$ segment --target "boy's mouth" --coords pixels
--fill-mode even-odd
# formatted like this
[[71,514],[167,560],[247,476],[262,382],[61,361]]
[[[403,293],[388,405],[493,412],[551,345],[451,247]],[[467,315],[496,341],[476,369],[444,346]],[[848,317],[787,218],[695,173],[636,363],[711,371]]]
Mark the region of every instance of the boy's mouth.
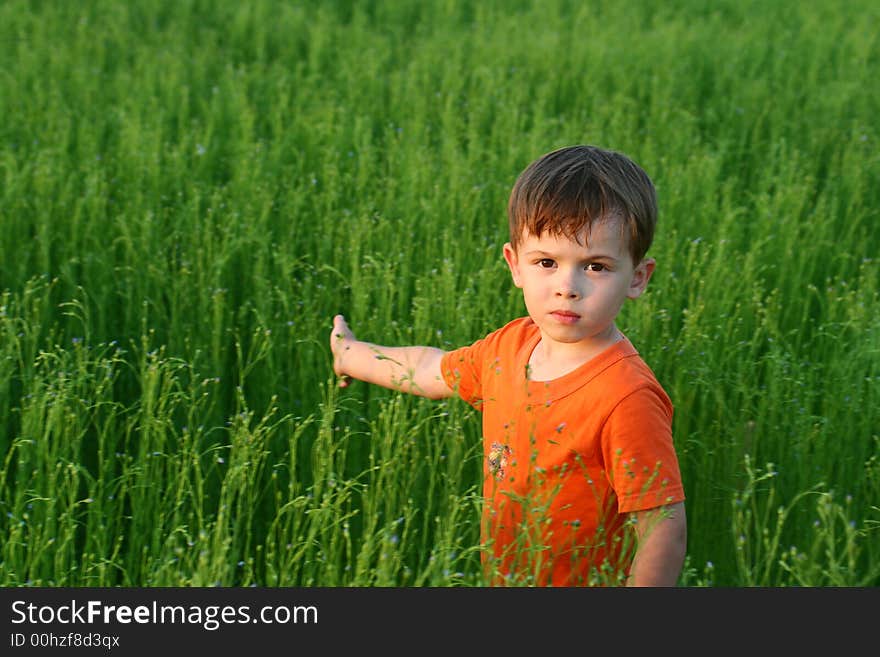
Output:
[[571,311],[563,310],[557,310],[550,313],[558,322],[565,324],[572,324],[576,322],[580,319],[580,315]]

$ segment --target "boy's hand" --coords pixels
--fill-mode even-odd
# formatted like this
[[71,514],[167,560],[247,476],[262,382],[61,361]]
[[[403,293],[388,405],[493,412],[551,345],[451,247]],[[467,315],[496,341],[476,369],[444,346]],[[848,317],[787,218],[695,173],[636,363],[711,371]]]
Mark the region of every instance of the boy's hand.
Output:
[[436,399],[452,396],[453,392],[442,379],[441,362],[445,352],[435,347],[421,346],[394,347],[378,345],[357,339],[349,328],[343,315],[336,315],[333,320],[333,328],[330,338],[334,372],[339,378],[339,387],[348,387],[354,379],[394,390]]
[[342,314],[335,316],[333,322],[333,329],[331,334],[330,343],[331,349],[333,356],[333,366],[335,374],[340,377],[339,387],[347,387],[351,382],[351,377],[347,375],[343,363],[345,353],[350,349],[350,343],[356,340],[355,336],[349,328]]

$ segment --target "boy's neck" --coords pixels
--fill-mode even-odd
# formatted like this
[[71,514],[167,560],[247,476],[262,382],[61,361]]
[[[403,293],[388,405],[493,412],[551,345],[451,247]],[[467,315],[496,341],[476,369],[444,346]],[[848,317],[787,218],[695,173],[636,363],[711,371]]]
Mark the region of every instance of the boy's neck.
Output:
[[533,350],[528,360],[529,372],[529,379],[533,381],[548,381],[559,378],[573,371],[594,358],[614,344],[624,339],[623,335],[616,327],[612,327],[607,334],[594,340],[569,344],[548,340],[542,337]]

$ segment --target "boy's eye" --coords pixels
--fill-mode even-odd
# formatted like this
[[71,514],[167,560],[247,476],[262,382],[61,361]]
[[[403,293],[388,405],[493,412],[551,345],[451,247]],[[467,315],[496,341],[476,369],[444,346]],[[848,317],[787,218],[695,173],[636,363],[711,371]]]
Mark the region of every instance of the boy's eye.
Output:
[[600,272],[605,270],[605,265],[598,263],[590,263],[584,268],[588,271],[596,272]]
[[547,258],[543,258],[538,261],[538,265],[543,268],[552,268],[555,264],[554,260]]

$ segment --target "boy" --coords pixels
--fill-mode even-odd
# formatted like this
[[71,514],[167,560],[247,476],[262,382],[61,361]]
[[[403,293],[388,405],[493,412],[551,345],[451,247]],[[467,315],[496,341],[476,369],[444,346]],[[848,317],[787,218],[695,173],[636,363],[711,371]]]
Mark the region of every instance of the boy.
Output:
[[357,340],[340,314],[335,317],[331,339],[334,370],[345,387],[353,378],[434,399],[458,395],[483,412],[484,504],[482,531],[485,564],[490,580],[500,584],[673,586],[681,573],[686,547],[684,493],[672,438],[672,405],[665,391],[614,322],[624,302],[642,295],[655,268],[655,260],[644,257],[653,239],[657,210],[655,188],[646,173],[623,154],[590,146],[574,146],[551,151],[528,166],[517,179],[508,202],[510,240],[502,249],[515,285],[523,291],[528,317],[518,318],[471,345],[448,352],[428,346],[384,347]]

